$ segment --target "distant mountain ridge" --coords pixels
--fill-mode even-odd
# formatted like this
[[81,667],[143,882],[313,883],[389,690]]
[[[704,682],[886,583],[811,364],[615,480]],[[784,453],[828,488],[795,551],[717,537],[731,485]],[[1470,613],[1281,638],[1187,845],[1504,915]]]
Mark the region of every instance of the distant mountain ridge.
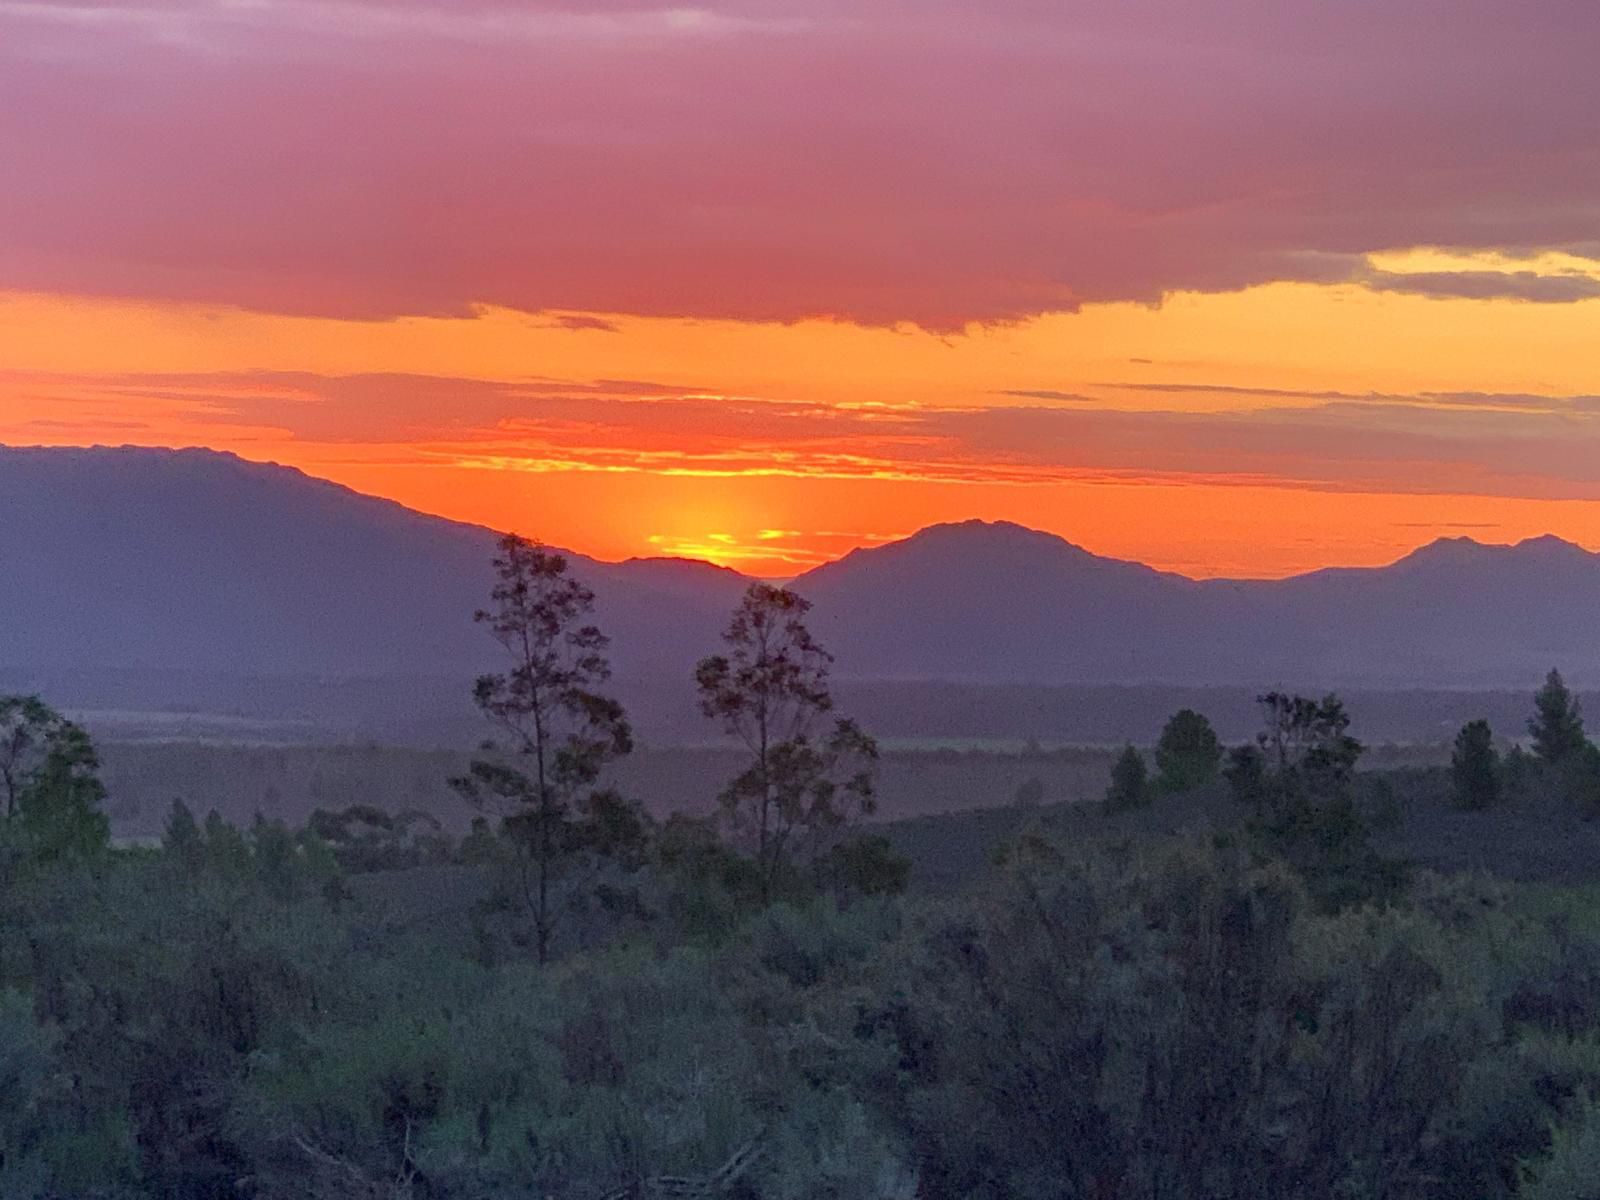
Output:
[[[1578,681],[1600,681],[1600,555],[1550,535],[1507,546],[1443,537],[1382,568],[1328,568],[1280,581],[1198,580],[1094,554],[1055,535],[1004,522],[969,521],[931,526],[900,542],[858,550],[800,576],[792,585],[815,602],[814,624],[846,676],[891,679],[961,679],[985,682],[1523,687],[1557,664]],[[0,667],[60,669],[155,668],[221,673],[391,677],[471,674],[491,660],[492,645],[470,619],[490,587],[491,531],[427,515],[287,469],[202,450],[0,448]],[[572,553],[573,569],[595,589],[620,672],[678,678],[707,651],[749,579],[734,571],[693,560],[646,558],[609,563]]]
[[1174,683],[1281,683],[1291,686],[1519,686],[1557,664],[1580,679],[1600,679],[1600,555],[1549,534],[1507,546],[1458,537],[1437,539],[1387,566],[1327,568],[1280,580],[1201,580],[1095,555],[1060,538],[1006,523],[965,522],[931,527],[898,544],[861,550],[800,577],[793,585],[818,603],[820,628],[845,661],[871,661],[878,676],[913,678],[929,673],[929,647],[937,645],[947,675],[986,681]]
[[[471,619],[492,586],[493,531],[428,515],[285,468],[209,451],[121,449],[49,450],[0,448],[0,563],[0,665],[79,669],[105,666],[270,674],[375,675],[466,674],[488,663],[492,644]],[[649,559],[609,564],[571,553],[574,570],[598,591],[600,617],[635,670],[681,667],[693,652],[683,642],[710,640],[748,581],[712,564]]]

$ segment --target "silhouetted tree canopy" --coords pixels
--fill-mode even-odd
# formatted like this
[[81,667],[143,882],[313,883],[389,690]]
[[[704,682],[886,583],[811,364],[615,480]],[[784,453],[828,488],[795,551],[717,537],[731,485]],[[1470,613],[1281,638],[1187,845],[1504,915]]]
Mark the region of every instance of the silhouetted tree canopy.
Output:
[[588,619],[594,604],[593,592],[569,574],[567,558],[527,539],[507,534],[493,563],[497,577],[489,608],[475,614],[505,650],[507,669],[480,677],[473,692],[477,705],[499,731],[500,741],[486,746],[495,756],[476,759],[454,786],[469,802],[500,815],[504,829],[521,851],[515,897],[533,917],[537,958],[547,962],[558,914],[551,891],[564,866],[586,851],[605,845],[597,830],[616,827],[620,797],[591,791],[606,763],[632,750],[632,733],[621,704],[600,690],[612,673],[607,656],[608,640]]
[[804,621],[811,604],[788,589],[757,582],[749,587],[724,633],[725,653],[702,659],[695,674],[702,712],[739,740],[750,754],[749,766],[726,785],[719,799],[734,829],[753,837],[764,894],[770,894],[802,841],[807,841],[813,858],[826,851],[826,839],[847,822],[874,809],[877,743],[854,722],[844,718],[825,724],[834,704],[828,682],[833,658],[817,643]]
[[1144,758],[1137,748],[1130,744],[1126,746],[1112,768],[1111,780],[1103,800],[1104,812],[1113,813],[1145,805],[1150,799],[1150,787],[1148,771]]
[[1452,759],[1452,778],[1456,802],[1459,807],[1467,809],[1485,809],[1498,802],[1501,792],[1501,767],[1499,755],[1494,746],[1491,728],[1487,720],[1475,720],[1465,725],[1456,737]]
[[1586,741],[1581,749],[1572,755],[1560,770],[1568,801],[1587,817],[1600,817],[1600,745]]
[[1583,752],[1586,741],[1581,705],[1566,684],[1559,670],[1553,668],[1535,697],[1535,714],[1529,719],[1528,730],[1532,738],[1534,753],[1548,765],[1557,766],[1567,763]]
[[109,823],[102,810],[106,792],[98,776],[100,760],[88,733],[34,696],[0,696],[0,813],[9,832],[25,840],[28,854],[36,860],[88,857],[103,851],[109,840]]
[[[1263,735],[1232,754],[1229,774],[1260,801],[1197,835],[1160,833],[1162,816],[1193,816],[1198,802],[1114,818],[991,810],[836,836],[767,903],[764,864],[707,818],[672,816],[655,827],[598,782],[574,801],[566,884],[581,861],[616,868],[583,884],[589,907],[567,912],[554,970],[486,949],[477,894],[503,888],[507,863],[528,865],[526,830],[478,821],[441,862],[388,870],[350,855],[442,835],[416,814],[363,805],[317,811],[303,829],[263,815],[241,827],[174,803],[161,845],[46,858],[0,875],[0,1194],[33,1200],[270,1200],[696,1197],[856,1200],[1571,1200],[1591,1195],[1600,1149],[1600,947],[1589,884],[1526,887],[1487,875],[1389,874],[1368,845],[1355,801],[1394,783],[1447,793],[1442,768],[1355,775],[1359,747],[1337,700],[1263,696]],[[1511,822],[1496,814],[1435,812],[1455,832],[1479,831],[1488,866]],[[998,819],[1012,830],[952,880],[936,876]],[[1130,796],[1145,764],[1132,746],[1117,759]],[[1477,722],[1462,731],[1463,761],[1493,745]],[[1529,760],[1530,784],[1552,788],[1565,776]],[[1558,838],[1584,827],[1556,809]]]
[[1254,812],[1249,829],[1257,845],[1299,870],[1318,901],[1330,910],[1392,893],[1401,883],[1402,868],[1378,856],[1370,847],[1368,825],[1357,808],[1354,787],[1357,764],[1366,747],[1348,731],[1351,721],[1342,701],[1335,694],[1316,699],[1273,691],[1258,698],[1264,724],[1253,745],[1232,753],[1227,776],[1237,798]]
[[1182,709],[1165,724],[1155,751],[1159,787],[1165,792],[1177,793],[1203,786],[1217,779],[1223,755],[1222,746],[1208,718],[1191,709]]

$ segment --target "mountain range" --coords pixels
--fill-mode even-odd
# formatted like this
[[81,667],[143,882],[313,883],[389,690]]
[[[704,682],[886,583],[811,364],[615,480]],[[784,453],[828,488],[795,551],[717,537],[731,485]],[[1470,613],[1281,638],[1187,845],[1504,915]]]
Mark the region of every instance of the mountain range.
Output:
[[[839,675],[865,679],[947,679],[979,682],[1233,684],[1256,686],[1526,687],[1556,664],[1580,681],[1600,680],[1600,555],[1550,536],[1502,547],[1457,537],[1438,540],[1385,567],[1323,570],[1282,580],[1197,580],[1092,553],[1057,536],[1000,521],[932,526],[900,542],[854,552],[800,576],[790,585],[814,602],[813,628],[836,656]],[[492,644],[470,619],[489,589],[493,532],[422,514],[285,468],[205,450],[0,448],[0,669],[65,671],[150,669],[231,675],[351,677],[464,676],[492,663]],[[680,558],[609,563],[572,553],[574,571],[592,585],[620,674],[679,677],[717,644],[717,633],[750,579],[730,570]]]

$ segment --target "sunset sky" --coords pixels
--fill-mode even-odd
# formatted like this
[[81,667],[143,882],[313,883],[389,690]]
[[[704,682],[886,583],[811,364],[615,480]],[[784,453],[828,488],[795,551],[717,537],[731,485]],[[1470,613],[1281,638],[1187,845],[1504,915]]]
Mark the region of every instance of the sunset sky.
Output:
[[941,520],[1000,517],[1058,532],[1090,549],[1199,575],[1279,575],[1320,565],[1383,563],[1442,533],[1502,542],[1549,531],[1600,548],[1600,23],[1592,0],[854,0],[735,0],[707,7],[480,0],[0,0],[0,443],[203,445],[286,464],[432,512],[519,531],[606,558],[686,553],[774,577]]

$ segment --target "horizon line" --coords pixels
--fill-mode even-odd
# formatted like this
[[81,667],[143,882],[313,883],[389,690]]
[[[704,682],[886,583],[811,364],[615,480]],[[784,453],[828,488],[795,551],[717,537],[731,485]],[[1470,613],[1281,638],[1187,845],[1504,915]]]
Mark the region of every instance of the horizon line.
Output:
[[534,535],[454,517],[412,505],[382,493],[365,491],[275,459],[254,459],[236,451],[198,444],[156,445],[139,443],[27,444],[0,442],[0,451],[53,454],[95,452],[174,456],[188,454],[235,461],[249,466],[285,472],[368,501],[382,503],[427,519],[500,536],[513,532],[564,554],[572,554],[604,566],[623,566],[633,563],[678,563],[730,573],[752,581],[785,586],[811,573],[842,562],[853,555],[900,545],[934,530],[974,525],[1011,528],[1049,539],[1103,561],[1131,565],[1198,584],[1286,582],[1332,571],[1381,571],[1398,565],[1432,546],[1465,543],[1488,550],[1514,550],[1533,543],[1552,542],[1600,557],[1600,547],[1591,547],[1549,531],[1506,542],[1485,541],[1468,534],[1443,534],[1415,543],[1392,560],[1374,566],[1333,562],[1283,575],[1192,575],[1180,570],[1158,567],[1142,560],[1103,553],[1058,533],[1005,518],[970,517],[929,523],[892,540],[875,542],[865,539],[836,557],[820,561],[791,574],[760,574],[690,554],[636,554],[607,559],[572,546],[559,545]]

